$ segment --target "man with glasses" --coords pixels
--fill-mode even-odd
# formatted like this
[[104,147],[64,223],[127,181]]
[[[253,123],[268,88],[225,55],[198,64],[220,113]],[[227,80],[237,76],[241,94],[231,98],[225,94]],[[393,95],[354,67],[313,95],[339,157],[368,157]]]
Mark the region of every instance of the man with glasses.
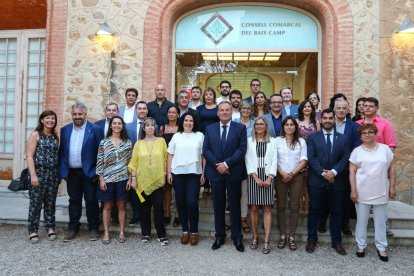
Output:
[[269,130],[269,135],[274,138],[280,135],[281,128],[282,124],[282,120],[283,120],[285,116],[283,116],[282,111],[283,100],[282,95],[278,94],[273,94],[270,99],[270,102],[271,112],[263,116],[265,119],[267,123]]
[[254,102],[254,98],[257,93],[260,92],[261,84],[259,79],[252,79],[250,83],[250,86],[251,96],[248,97],[243,100],[246,101],[251,104],[255,103]]
[[216,101],[217,104],[221,103],[222,101],[226,101],[230,102],[229,93],[230,95],[231,88],[231,84],[229,81],[225,80],[222,80],[220,84],[220,91],[221,97],[217,98]]

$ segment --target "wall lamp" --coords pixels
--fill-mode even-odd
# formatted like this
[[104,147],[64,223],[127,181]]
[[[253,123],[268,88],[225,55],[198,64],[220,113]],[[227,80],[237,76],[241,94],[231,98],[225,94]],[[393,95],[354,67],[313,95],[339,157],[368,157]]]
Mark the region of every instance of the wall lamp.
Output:
[[106,21],[102,23],[99,28],[96,34],[97,35],[114,35],[114,33]]
[[396,33],[414,33],[414,22],[407,18],[401,24],[397,30]]

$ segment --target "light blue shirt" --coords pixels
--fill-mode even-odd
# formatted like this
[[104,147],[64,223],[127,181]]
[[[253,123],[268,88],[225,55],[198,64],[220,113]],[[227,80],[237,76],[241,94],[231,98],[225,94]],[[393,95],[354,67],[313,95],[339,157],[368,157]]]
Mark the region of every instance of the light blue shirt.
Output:
[[336,131],[339,133],[344,134],[346,122],[346,118],[345,118],[342,123],[338,123],[340,122],[336,121]]
[[[227,138],[229,133],[231,122],[230,120],[226,125],[227,126],[226,133],[226,140]],[[223,127],[224,125],[221,121],[220,124],[220,138],[221,138],[223,131]]]
[[83,140],[84,138],[87,121],[86,119],[84,123],[80,128],[79,128],[74,125],[73,124],[73,128],[70,139],[69,156],[69,167],[72,168],[82,168],[81,154],[82,150]]

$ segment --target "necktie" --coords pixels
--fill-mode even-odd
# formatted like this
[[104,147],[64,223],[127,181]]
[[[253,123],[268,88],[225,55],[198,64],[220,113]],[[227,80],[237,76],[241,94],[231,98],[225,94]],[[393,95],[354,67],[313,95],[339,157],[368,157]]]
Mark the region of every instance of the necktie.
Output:
[[139,127],[137,129],[137,140],[141,139],[140,138],[141,133],[142,129],[142,122],[139,122]]
[[331,133],[327,133],[326,136],[327,136],[326,141],[327,151],[329,159],[331,160],[332,156],[332,147],[331,138],[330,140]]
[[221,144],[222,150],[224,149],[226,145],[227,135],[227,125],[223,125],[222,127],[223,129],[221,137]]

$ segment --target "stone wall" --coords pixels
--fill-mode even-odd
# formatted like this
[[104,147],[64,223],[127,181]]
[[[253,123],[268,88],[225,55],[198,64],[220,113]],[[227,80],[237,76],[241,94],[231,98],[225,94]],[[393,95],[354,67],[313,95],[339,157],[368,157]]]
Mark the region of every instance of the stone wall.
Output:
[[[141,97],[143,53],[142,47],[143,27],[149,0],[68,0],[68,26],[67,32],[64,89],[64,122],[68,122],[70,118],[70,106],[77,101],[85,103],[88,108],[89,119],[93,121],[102,118],[105,104],[112,101],[120,104],[124,104],[124,92],[127,87],[134,87],[138,89]],[[116,34],[111,37],[99,38],[95,35],[101,25],[105,20]]]
[[381,25],[379,38],[381,62],[379,77],[381,77],[380,81],[381,89],[380,104],[381,115],[391,120],[397,130],[398,140],[398,146],[396,151],[397,171],[397,199],[404,202],[414,205],[414,98],[414,34],[399,34],[395,32],[403,20],[407,17],[414,21],[414,0],[403,1],[393,0],[383,0],[381,3],[379,19]]

